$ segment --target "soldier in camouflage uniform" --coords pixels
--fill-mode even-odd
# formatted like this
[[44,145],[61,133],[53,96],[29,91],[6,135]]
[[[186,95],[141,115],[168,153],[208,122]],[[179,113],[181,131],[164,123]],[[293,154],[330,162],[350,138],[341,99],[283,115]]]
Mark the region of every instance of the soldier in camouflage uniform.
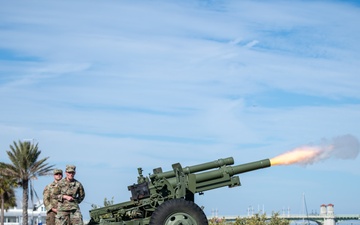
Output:
[[60,169],[56,169],[53,171],[54,177],[54,181],[46,186],[44,189],[43,194],[43,200],[46,211],[46,225],[55,225],[55,217],[57,213],[58,200],[57,197],[60,194],[59,189],[57,186],[60,180],[62,179],[63,175],[63,171]]
[[82,184],[74,178],[76,171],[76,167],[73,165],[67,165],[66,168],[66,178],[65,178],[59,182],[58,186],[60,190],[60,194],[58,197],[59,204],[58,207],[58,213],[56,217],[56,221],[57,225],[83,225],[83,220],[79,205],[83,201],[85,197],[85,192]]

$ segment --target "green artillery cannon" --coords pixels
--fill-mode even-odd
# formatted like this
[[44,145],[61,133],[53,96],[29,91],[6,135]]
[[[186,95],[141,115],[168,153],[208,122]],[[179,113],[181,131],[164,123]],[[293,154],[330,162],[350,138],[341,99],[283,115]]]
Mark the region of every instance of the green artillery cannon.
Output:
[[178,162],[172,165],[173,170],[165,172],[160,168],[155,168],[152,173],[147,177],[143,176],[143,172],[142,168],[138,168],[138,177],[137,184],[129,185],[128,189],[131,193],[130,201],[125,202],[90,210],[90,220],[88,225],[208,225],[207,217],[201,208],[194,202],[196,193],[201,194],[206,191],[227,186],[232,187],[241,185],[239,177],[234,175],[264,168],[272,166],[269,159],[262,160],[235,166],[230,166],[234,164],[234,159],[230,157],[193,166],[183,167]]

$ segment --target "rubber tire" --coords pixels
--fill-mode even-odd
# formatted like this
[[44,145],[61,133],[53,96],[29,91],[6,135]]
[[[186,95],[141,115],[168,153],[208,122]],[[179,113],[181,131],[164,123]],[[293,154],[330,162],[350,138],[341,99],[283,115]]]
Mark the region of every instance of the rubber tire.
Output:
[[192,201],[187,201],[183,199],[173,199],[166,201],[157,207],[157,208],[151,216],[149,225],[173,225],[177,224],[186,225],[208,225],[208,221],[206,216],[201,208]]

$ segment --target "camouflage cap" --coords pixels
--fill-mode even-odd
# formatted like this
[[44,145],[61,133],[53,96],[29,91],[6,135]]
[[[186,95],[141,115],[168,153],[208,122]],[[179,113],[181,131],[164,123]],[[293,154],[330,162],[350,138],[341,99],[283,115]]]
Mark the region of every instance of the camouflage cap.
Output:
[[66,172],[75,172],[76,168],[76,166],[72,165],[67,165],[66,168]]
[[63,174],[63,171],[60,169],[54,169],[53,173],[54,175],[57,174]]

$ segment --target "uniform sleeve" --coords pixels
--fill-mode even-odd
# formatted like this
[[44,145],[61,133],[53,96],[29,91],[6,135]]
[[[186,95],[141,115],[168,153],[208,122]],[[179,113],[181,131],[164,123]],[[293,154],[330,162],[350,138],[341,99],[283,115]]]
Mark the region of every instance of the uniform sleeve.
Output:
[[84,200],[85,196],[85,191],[83,185],[79,182],[78,196],[77,200],[79,204]]
[[63,202],[63,196],[65,193],[63,191],[63,187],[62,189],[63,185],[63,179],[59,181],[57,185],[58,190],[56,194],[56,198],[58,201],[59,202]]
[[43,195],[43,202],[47,213],[48,212],[52,209],[50,208],[52,208],[50,200],[50,194],[51,196],[50,190],[48,186],[48,185],[44,188]]

